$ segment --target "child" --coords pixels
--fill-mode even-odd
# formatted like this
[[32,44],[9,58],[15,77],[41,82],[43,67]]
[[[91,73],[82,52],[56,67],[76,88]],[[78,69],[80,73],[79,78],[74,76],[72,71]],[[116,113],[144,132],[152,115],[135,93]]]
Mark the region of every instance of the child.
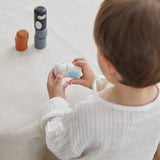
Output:
[[[54,76],[54,67],[49,74],[47,86],[50,100],[42,106],[40,121],[41,128],[45,131],[47,147],[61,160],[125,160],[152,160],[159,144],[160,140],[160,96],[159,94],[160,80],[160,0],[105,0],[101,6],[95,21],[94,34],[95,41],[98,49],[98,61],[101,70],[106,79],[102,78],[97,78],[84,58],[77,58],[72,63],[83,68],[83,76],[79,79],[73,79],[62,86],[63,73],[59,73],[57,77]],[[69,84],[78,84],[93,89],[94,93],[78,104],[74,109],[70,108],[65,98],[65,90]]]

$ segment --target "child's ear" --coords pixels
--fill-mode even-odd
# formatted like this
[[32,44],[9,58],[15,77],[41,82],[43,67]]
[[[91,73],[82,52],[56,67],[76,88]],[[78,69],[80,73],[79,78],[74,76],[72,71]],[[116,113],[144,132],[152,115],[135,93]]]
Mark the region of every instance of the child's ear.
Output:
[[101,58],[102,66],[103,66],[105,71],[106,71],[108,78],[113,77],[117,72],[115,68],[109,60],[102,55],[101,54]]

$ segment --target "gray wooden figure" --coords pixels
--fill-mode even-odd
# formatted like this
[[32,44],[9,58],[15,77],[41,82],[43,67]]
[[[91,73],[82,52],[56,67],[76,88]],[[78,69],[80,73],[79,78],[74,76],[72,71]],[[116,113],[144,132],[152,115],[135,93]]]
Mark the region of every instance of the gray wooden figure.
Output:
[[46,8],[42,6],[39,6],[35,8],[34,11],[34,20],[35,34],[34,38],[35,42],[35,47],[38,49],[42,49],[46,47],[47,30],[47,12]]

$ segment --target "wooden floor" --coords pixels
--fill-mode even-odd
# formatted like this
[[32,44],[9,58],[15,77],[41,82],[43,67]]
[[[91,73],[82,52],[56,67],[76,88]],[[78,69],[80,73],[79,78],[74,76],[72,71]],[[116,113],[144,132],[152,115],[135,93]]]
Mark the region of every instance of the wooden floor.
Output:
[[[43,160],[59,160],[52,154],[54,153],[50,152],[47,148],[46,151],[45,156]],[[157,149],[157,151],[155,155],[153,160],[160,160],[160,144]]]
[[160,143],[157,149],[157,151],[154,157],[154,160],[160,160]]
[[50,152],[47,148],[46,151],[46,152],[43,160],[59,160],[52,154],[54,153]]

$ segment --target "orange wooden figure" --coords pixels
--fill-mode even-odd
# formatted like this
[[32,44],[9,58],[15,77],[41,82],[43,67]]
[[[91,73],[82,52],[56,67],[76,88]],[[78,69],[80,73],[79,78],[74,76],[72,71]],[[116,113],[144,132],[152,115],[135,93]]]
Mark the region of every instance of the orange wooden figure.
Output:
[[25,51],[28,47],[28,43],[29,33],[25,30],[19,30],[16,35],[15,40],[15,48],[19,51]]

